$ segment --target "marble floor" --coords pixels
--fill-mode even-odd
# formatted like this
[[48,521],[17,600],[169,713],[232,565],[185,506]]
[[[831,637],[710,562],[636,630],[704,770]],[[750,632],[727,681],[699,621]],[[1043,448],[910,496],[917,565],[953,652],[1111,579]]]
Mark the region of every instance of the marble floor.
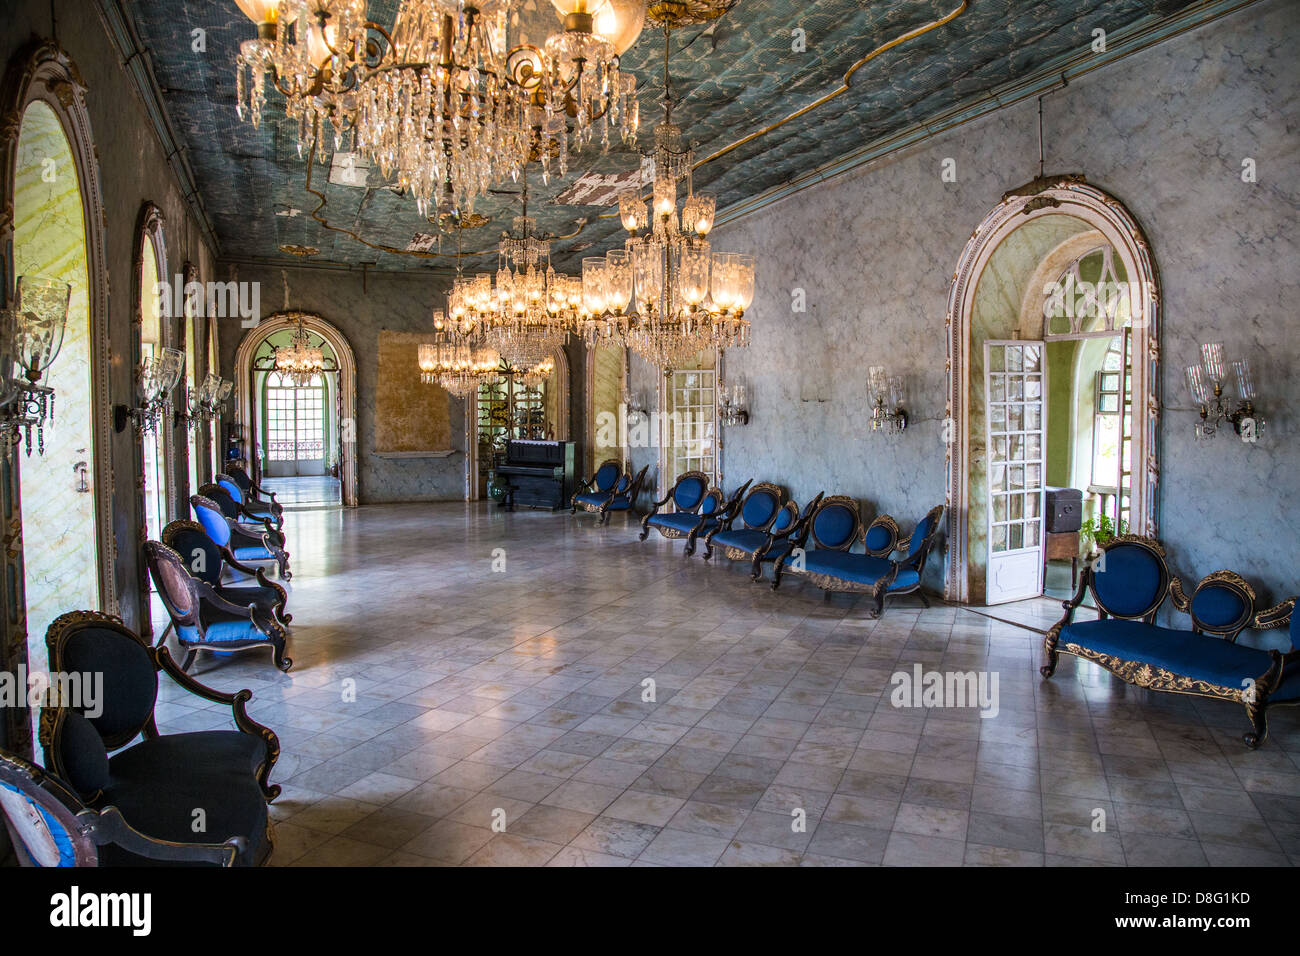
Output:
[[[1255,753],[1241,746],[1245,715],[1231,704],[1141,691],[1066,655],[1051,682],[1038,677],[1040,629],[1059,615],[1059,602],[1044,600],[990,610],[1002,620],[957,607],[901,603],[873,622],[860,598],[824,593],[791,577],[778,593],[752,583],[742,566],[681,556],[681,544],[654,537],[642,544],[619,518],[603,529],[590,517],[445,503],[302,511],[285,522],[293,559],[291,673],[278,674],[264,649],[225,659],[200,656],[194,676],[222,690],[252,689],[251,714],[278,732],[284,751],[274,775],[285,791],[272,807],[276,865],[1288,865],[1300,856],[1300,729],[1294,708],[1275,711],[1270,740]],[[984,719],[976,708],[894,707],[890,675],[917,665],[940,671],[985,671],[998,674],[998,714]],[[157,719],[164,732],[226,726],[229,712],[165,685]]]
[[268,491],[275,493],[277,501],[287,509],[302,507],[339,506],[341,501],[341,484],[339,479],[326,475],[282,478],[264,478],[260,485]]

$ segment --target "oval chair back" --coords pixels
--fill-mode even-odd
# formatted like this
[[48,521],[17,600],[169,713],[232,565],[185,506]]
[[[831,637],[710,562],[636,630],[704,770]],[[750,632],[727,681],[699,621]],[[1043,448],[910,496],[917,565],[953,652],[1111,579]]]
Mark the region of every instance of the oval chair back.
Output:
[[186,520],[171,521],[163,530],[161,542],[182,556],[190,575],[215,587],[220,587],[224,558],[220,548],[199,522]]
[[615,459],[607,459],[597,468],[592,480],[592,491],[608,492],[614,489],[622,474],[621,463]]
[[7,751],[0,751],[0,808],[20,865],[30,867],[94,867],[98,865],[97,848],[76,815],[87,808],[69,786],[33,764]]
[[191,505],[202,528],[215,543],[222,547],[230,547],[231,533],[229,525],[221,508],[215,501],[202,495],[195,495],[190,498]]
[[838,495],[824,498],[811,518],[811,535],[818,548],[826,550],[848,551],[861,534],[861,517],[856,499]]
[[[50,670],[61,674],[102,675],[101,699],[95,703],[96,714],[85,713],[86,718],[99,734],[106,749],[113,750],[124,746],[141,734],[153,730],[153,714],[158,692],[157,667],[146,641],[113,616],[102,612],[74,611],[55,619],[45,633]],[[84,713],[88,707],[70,708]],[[54,764],[55,771],[63,774],[63,769]]]
[[199,494],[216,503],[220,510],[227,518],[238,521],[239,516],[239,504],[227,489],[218,484],[211,483],[200,486]]
[[147,566],[160,596],[180,636],[185,639],[193,639],[199,628],[200,599],[195,580],[189,573],[181,556],[170,548],[160,542],[146,541],[143,547]]
[[1134,535],[1121,535],[1101,545],[1102,555],[1088,570],[1092,594],[1099,609],[1111,616],[1124,619],[1147,619],[1149,624],[1170,590],[1171,578],[1162,546],[1152,539]]
[[721,489],[713,488],[707,493],[702,501],[698,504],[696,513],[703,517],[719,515],[725,508]]
[[799,519],[799,509],[795,501],[787,501],[778,511],[768,529],[769,533],[776,534],[789,530]]
[[225,464],[225,474],[232,479],[239,487],[246,497],[251,490],[252,486],[251,480],[242,467],[237,464],[231,463]]
[[900,530],[895,520],[890,515],[879,515],[872,522],[864,534],[864,549],[867,554],[879,557],[888,557],[897,548],[900,535]]
[[234,479],[225,474],[221,474],[216,477],[215,483],[220,487],[226,490],[233,500],[241,504],[245,503],[247,495]]
[[784,489],[772,483],[760,482],[749,490],[740,506],[739,516],[745,527],[752,530],[767,531],[773,526],[781,511],[785,495]]
[[1229,570],[1220,570],[1211,574],[1200,581],[1189,603],[1189,611],[1195,631],[1210,633],[1234,642],[1244,628],[1254,619],[1256,597],[1252,587],[1239,575]]
[[679,477],[673,487],[671,496],[673,501],[674,509],[679,512],[696,512],[700,507],[709,488],[708,477],[701,471],[689,471]]

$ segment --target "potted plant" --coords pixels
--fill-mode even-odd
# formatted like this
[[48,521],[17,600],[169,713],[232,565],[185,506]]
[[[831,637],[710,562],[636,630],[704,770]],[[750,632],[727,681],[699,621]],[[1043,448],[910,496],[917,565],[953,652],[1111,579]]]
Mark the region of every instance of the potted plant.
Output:
[[1099,546],[1111,540],[1117,535],[1125,534],[1128,530],[1128,524],[1121,519],[1117,521],[1106,514],[1102,514],[1088,517],[1082,524],[1080,530],[1081,536],[1087,544],[1089,562],[1097,556]]

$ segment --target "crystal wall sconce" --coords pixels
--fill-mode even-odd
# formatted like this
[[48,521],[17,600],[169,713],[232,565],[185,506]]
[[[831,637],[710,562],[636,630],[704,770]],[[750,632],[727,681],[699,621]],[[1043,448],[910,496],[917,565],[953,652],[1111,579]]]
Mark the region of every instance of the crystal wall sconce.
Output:
[[123,431],[129,422],[134,422],[142,434],[148,434],[156,430],[165,419],[172,414],[171,392],[179,380],[184,367],[185,356],[182,350],[174,348],[163,348],[159,354],[146,357],[140,369],[142,403],[134,409],[122,404],[114,405],[114,426],[117,433]]
[[746,404],[746,390],[744,384],[737,384],[729,388],[724,384],[719,384],[719,417],[722,424],[729,426],[746,425],[750,419]]
[[[1194,403],[1198,406],[1200,419],[1194,426],[1195,439],[1199,442],[1212,439],[1221,425],[1228,422],[1245,443],[1254,443],[1262,432],[1265,422],[1256,416],[1255,405],[1256,391],[1254,378],[1248,360],[1244,358],[1229,362],[1225,358],[1224,347],[1220,342],[1200,345],[1201,363],[1185,368],[1186,381]],[[1235,403],[1230,393],[1234,383],[1237,393]]]
[[32,431],[36,430],[38,454],[44,453],[43,425],[54,420],[54,388],[40,384],[41,378],[60,352],[68,315],[71,291],[70,284],[61,280],[42,276],[22,276],[17,279],[13,309],[0,311],[0,439],[7,455],[12,447],[25,438],[26,455],[32,454]]
[[185,411],[177,410],[175,425],[186,424],[190,432],[200,429],[204,423],[212,421],[220,416],[225,403],[233,390],[233,382],[224,380],[210,372],[198,388],[187,388]]
[[646,408],[640,397],[629,391],[625,391],[621,399],[625,409],[625,420],[628,427],[635,428],[646,420]]
[[907,428],[908,418],[905,408],[905,394],[902,376],[889,376],[883,366],[871,366],[868,371],[868,385],[870,398],[872,403],[871,428],[873,432],[882,431],[888,434],[900,434]]

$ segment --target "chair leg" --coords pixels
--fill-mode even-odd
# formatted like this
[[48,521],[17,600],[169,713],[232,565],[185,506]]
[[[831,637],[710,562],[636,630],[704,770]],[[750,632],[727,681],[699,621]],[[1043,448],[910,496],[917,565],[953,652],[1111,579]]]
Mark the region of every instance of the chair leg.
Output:
[[925,608],[931,608],[931,604],[923,590],[918,589],[917,593],[921,600]]
[[1053,675],[1058,663],[1059,655],[1056,649],[1059,640],[1060,626],[1054,626],[1045,637],[1043,646],[1045,662],[1040,668],[1040,673],[1043,678],[1050,679]]
[[198,653],[197,649],[192,648],[188,650],[185,658],[181,665],[181,670],[188,673]]
[[1267,707],[1266,702],[1247,702],[1246,707],[1247,715],[1252,723],[1252,731],[1243,735],[1242,739],[1247,748],[1254,750],[1266,740],[1268,734],[1266,713]]
[[287,672],[291,669],[293,662],[291,658],[285,656],[285,640],[282,638],[272,644],[273,656],[275,664],[282,672]]
[[762,563],[760,557],[756,554],[751,563],[751,579],[756,582],[761,579],[762,573]]
[[162,647],[165,643],[167,636],[173,629],[174,624],[169,620],[167,626],[157,640],[155,647]]

